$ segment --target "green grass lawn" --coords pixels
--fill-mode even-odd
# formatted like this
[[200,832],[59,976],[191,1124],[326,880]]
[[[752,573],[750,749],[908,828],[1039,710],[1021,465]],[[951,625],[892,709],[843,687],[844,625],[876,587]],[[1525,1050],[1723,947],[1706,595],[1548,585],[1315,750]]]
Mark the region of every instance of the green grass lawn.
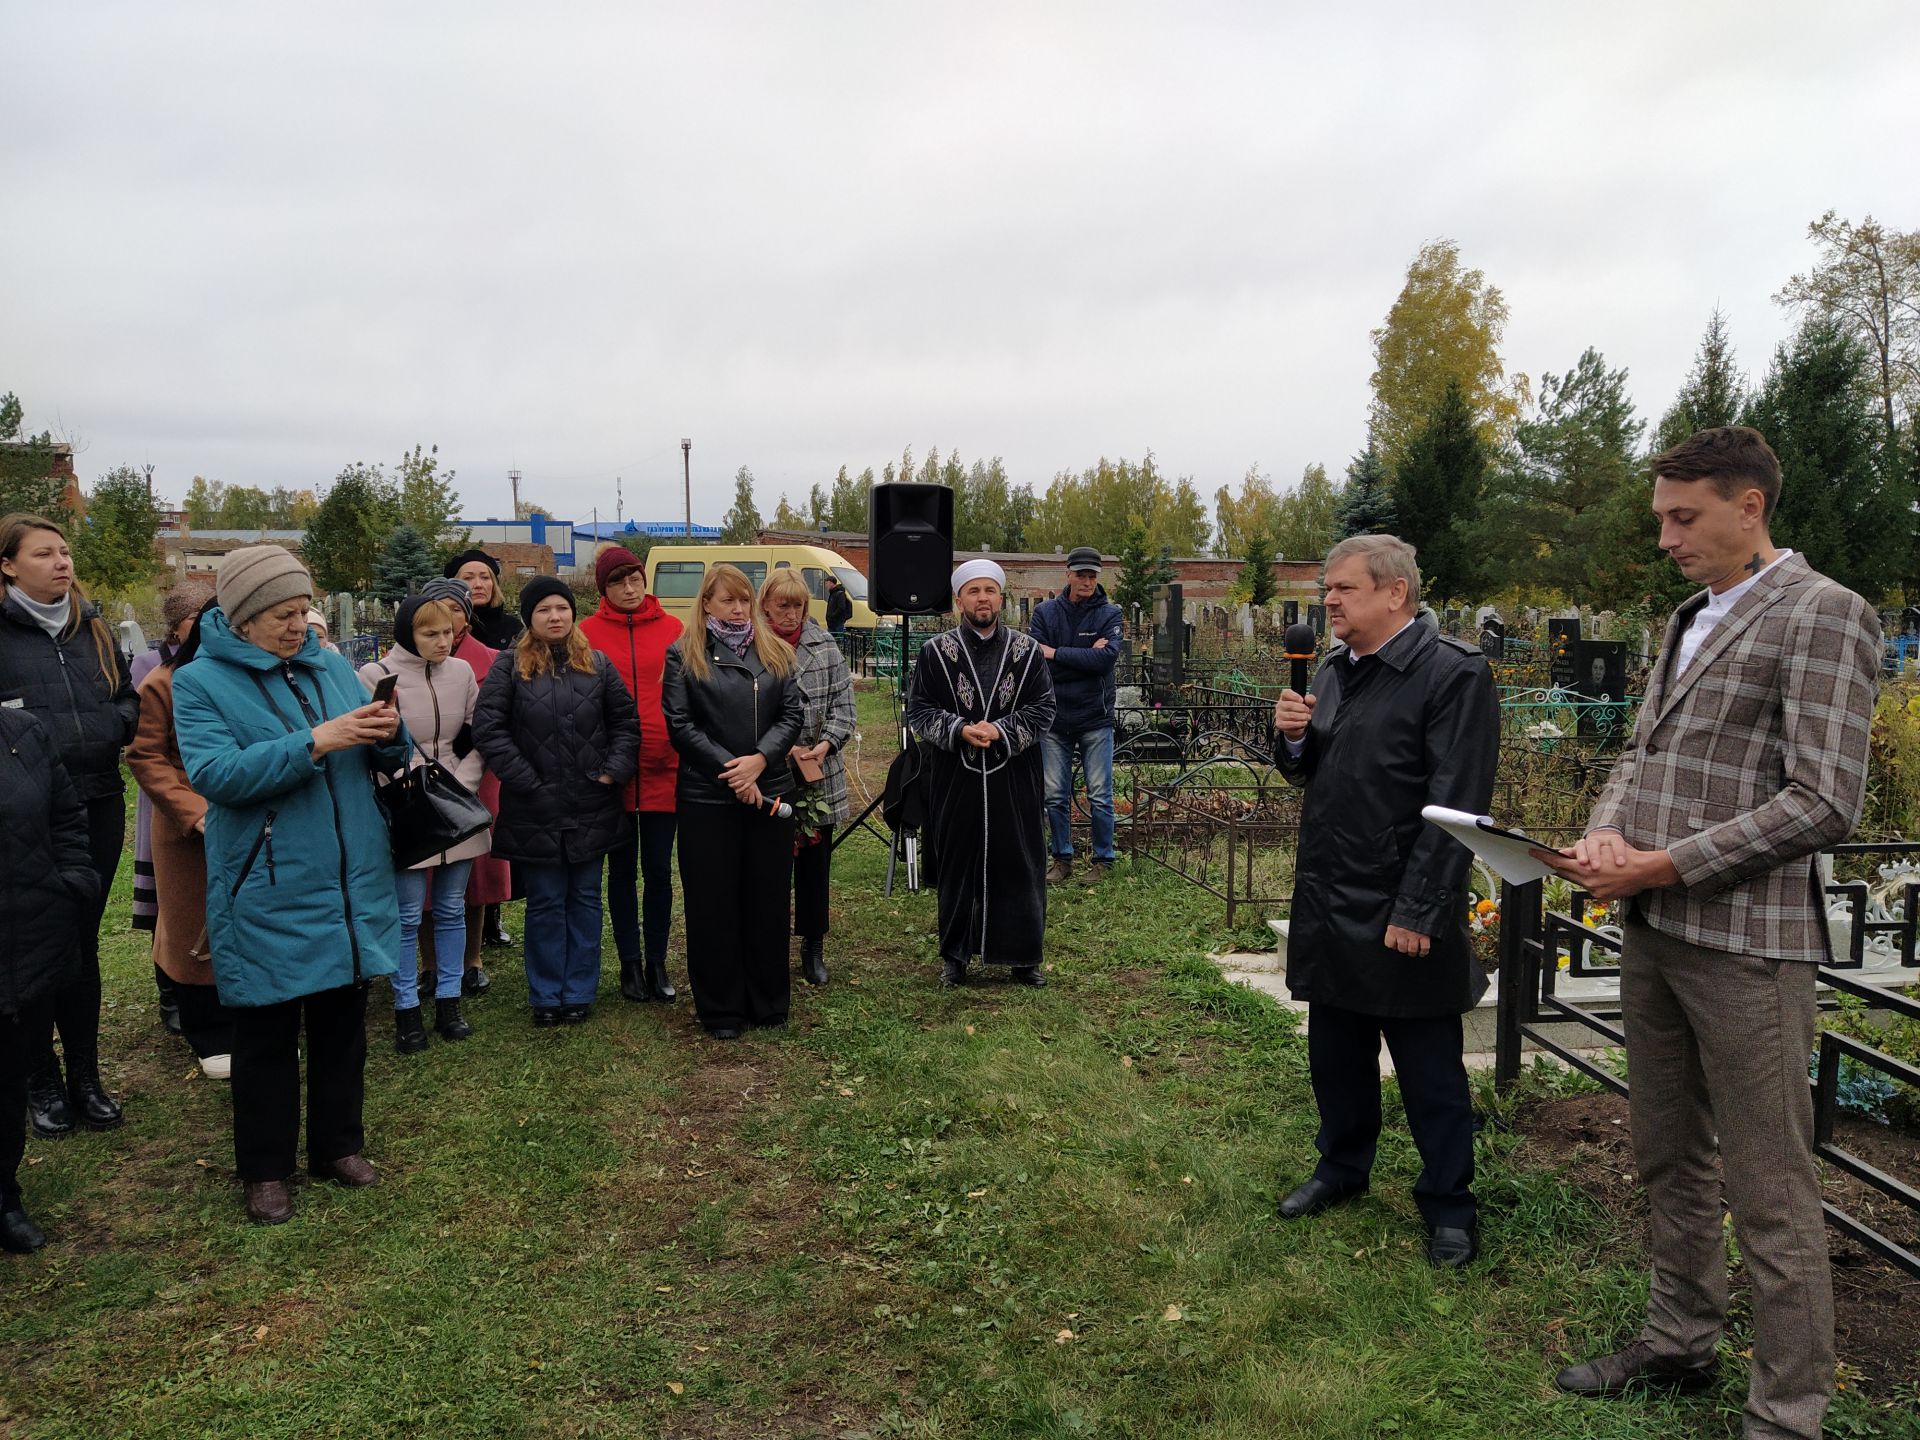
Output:
[[[291,1224],[248,1226],[232,1176],[228,1098],[157,1025],[144,940],[126,933],[126,875],[108,920],[106,1070],[130,1117],[122,1131],[28,1144],[27,1201],[53,1241],[40,1255],[0,1262],[0,1436],[353,1436],[1534,1437],[1736,1436],[1745,1337],[1729,1337],[1725,1388],[1704,1400],[1581,1404],[1552,1391],[1557,1365],[1632,1336],[1645,1295],[1636,1221],[1610,1216],[1491,1128],[1479,1143],[1485,1260],[1464,1276],[1429,1270],[1409,1189],[1418,1164],[1400,1121],[1391,1120],[1371,1198],[1312,1222],[1278,1222],[1275,1199],[1310,1166],[1314,1120],[1301,1039],[1271,1001],[1220,981],[1205,953],[1223,943],[1217,901],[1126,863],[1098,891],[1069,887],[1049,907],[1050,987],[1038,993],[989,980],[953,993],[936,988],[932,893],[881,895],[884,847],[857,837],[840,851],[828,988],[797,991],[791,1029],[721,1046],[700,1036],[687,1000],[667,1009],[622,1003],[610,962],[596,1015],[579,1029],[532,1031],[517,962],[496,952],[493,994],[469,1006],[475,1037],[403,1060],[392,1054],[384,985],[373,992],[368,1151],[387,1179],[369,1192],[302,1183]],[[1920,1435],[1898,1398],[1846,1392],[1833,1414],[1834,1435]],[[863,695],[869,785],[890,749],[884,695]]]

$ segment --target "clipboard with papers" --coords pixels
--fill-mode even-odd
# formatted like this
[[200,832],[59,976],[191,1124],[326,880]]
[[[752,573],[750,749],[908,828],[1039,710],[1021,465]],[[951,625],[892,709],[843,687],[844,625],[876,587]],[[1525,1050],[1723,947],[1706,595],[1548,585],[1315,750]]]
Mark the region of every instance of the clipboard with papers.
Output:
[[1458,839],[1508,883],[1519,884],[1537,880],[1553,873],[1548,865],[1529,853],[1535,849],[1551,850],[1555,848],[1520,832],[1499,826],[1492,818],[1438,806],[1427,806],[1422,809],[1422,818]]

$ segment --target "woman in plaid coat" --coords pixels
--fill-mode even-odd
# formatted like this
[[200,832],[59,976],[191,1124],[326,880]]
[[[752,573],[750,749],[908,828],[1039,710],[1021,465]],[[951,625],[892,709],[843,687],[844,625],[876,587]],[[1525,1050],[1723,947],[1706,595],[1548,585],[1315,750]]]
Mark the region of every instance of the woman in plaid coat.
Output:
[[842,747],[856,733],[857,717],[850,672],[835,638],[809,617],[810,590],[797,570],[782,568],[773,570],[759,592],[758,605],[772,630],[792,646],[796,654],[796,675],[803,698],[804,717],[800,738],[791,753],[797,777],[809,762],[819,765],[821,778],[806,785],[796,799],[793,927],[801,942],[800,974],[811,985],[827,983],[823,951],[828,925],[828,899],[833,829],[848,823],[850,808]]

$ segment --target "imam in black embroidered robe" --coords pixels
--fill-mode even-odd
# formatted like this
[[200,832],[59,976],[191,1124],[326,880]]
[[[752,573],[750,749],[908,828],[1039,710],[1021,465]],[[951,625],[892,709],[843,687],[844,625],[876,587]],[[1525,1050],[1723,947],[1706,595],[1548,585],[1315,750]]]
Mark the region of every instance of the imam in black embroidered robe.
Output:
[[[924,744],[932,869],[938,886],[941,959],[1034,968],[1041,963],[1045,917],[1042,738],[1056,710],[1050,674],[1036,641],[1002,623],[984,640],[967,624],[928,640],[918,654],[907,696],[907,724]],[[1003,736],[987,748],[974,747],[961,734],[962,727],[984,720],[994,722]]]

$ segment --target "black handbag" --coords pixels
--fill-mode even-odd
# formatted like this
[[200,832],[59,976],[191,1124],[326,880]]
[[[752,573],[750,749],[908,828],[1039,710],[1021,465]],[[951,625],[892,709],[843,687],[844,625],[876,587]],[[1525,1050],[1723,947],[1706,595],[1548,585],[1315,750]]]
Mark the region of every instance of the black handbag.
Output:
[[376,788],[376,796],[387,818],[395,867],[407,870],[486,830],[494,818],[483,802],[440,763],[425,755],[414,741],[413,748],[424,762]]

